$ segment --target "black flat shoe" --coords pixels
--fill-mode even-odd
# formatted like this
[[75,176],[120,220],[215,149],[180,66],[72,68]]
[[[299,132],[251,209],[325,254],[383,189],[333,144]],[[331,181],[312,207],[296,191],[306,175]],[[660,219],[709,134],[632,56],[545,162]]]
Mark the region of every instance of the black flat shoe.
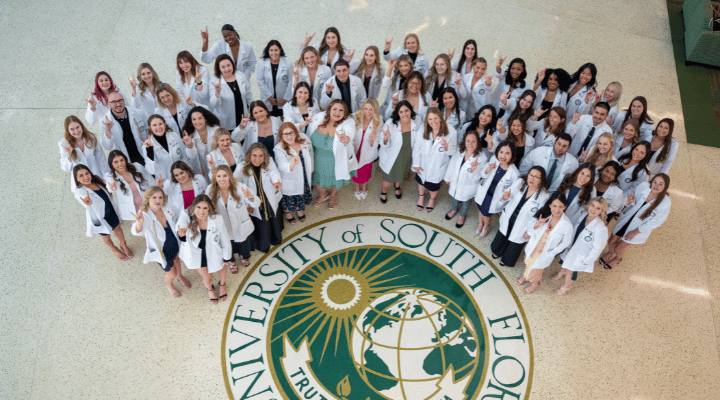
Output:
[[492,252],[492,256],[491,254],[492,259],[497,259],[501,256],[496,255],[493,253]]
[[[387,203],[387,193],[385,192],[381,192],[380,196],[380,200],[383,204]],[[385,196],[385,198],[382,197]]]
[[401,199],[402,197],[402,191],[400,187],[399,186],[395,186],[395,195],[396,199]]

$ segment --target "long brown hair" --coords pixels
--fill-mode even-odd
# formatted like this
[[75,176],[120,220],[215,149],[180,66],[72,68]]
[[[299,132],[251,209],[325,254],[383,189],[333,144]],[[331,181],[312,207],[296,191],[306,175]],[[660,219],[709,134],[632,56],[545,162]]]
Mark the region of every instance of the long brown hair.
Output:
[[181,60],[183,60],[191,64],[191,69],[190,73],[193,77],[197,74],[200,64],[189,51],[185,50],[179,52],[176,58],[176,67],[181,79],[181,83],[186,84],[186,79],[185,72],[181,69],[179,64]]
[[382,70],[382,66],[380,62],[380,58],[378,46],[371,45],[366,48],[360,61],[359,67],[356,71],[355,75],[363,79],[364,79],[364,73],[367,66],[364,56],[367,51],[370,50],[374,53],[376,58],[375,67],[378,77],[382,76],[383,71]]
[[669,188],[670,184],[670,179],[668,175],[663,173],[659,173],[652,178],[650,182],[652,182],[655,178],[659,177],[664,180],[665,186],[663,190],[655,199],[650,207],[644,211],[640,218],[642,221],[649,217],[652,213],[662,202],[666,196],[668,196],[667,192]]
[[436,70],[435,66],[439,58],[446,62],[446,71],[444,75],[446,84],[445,82],[446,87],[450,87],[450,82],[452,82],[452,76],[453,72],[449,56],[445,53],[441,53],[435,57],[433,63],[428,72],[428,74],[425,82],[427,87],[430,87],[438,80],[439,76]]
[[138,189],[141,189],[141,185],[147,182],[141,173],[137,171],[136,167],[131,163],[122,151],[118,150],[114,150],[109,153],[108,158],[108,165],[114,180],[119,181],[119,186],[123,193],[126,194],[128,193],[128,189],[123,181],[118,179],[117,173],[113,165],[113,160],[117,157],[121,157],[125,160],[127,172],[131,175],[133,180],[137,183]]
[[209,193],[209,197],[215,202],[217,201],[220,195],[220,188],[216,178],[219,172],[223,171],[228,174],[229,180],[229,195],[233,198],[239,203],[241,202],[241,198],[238,192],[238,182],[234,176],[232,171],[230,167],[226,165],[219,165],[216,169],[213,175],[210,185]]
[[578,167],[573,173],[567,176],[556,192],[564,193],[570,189],[574,184],[580,172],[584,169],[589,169],[591,176],[587,183],[582,187],[580,192],[577,196],[581,205],[585,205],[590,201],[595,181],[595,166],[587,162],[585,162]]
[[440,119],[441,125],[438,134],[439,137],[443,137],[448,136],[449,132],[447,124],[444,119],[441,111],[436,107],[429,107],[426,114],[424,125],[423,139],[427,140],[431,140],[432,130],[428,123],[428,115],[432,114],[436,115]]
[[328,126],[330,122],[330,111],[335,104],[341,104],[343,108],[344,112],[344,116],[342,120],[338,121],[338,125],[347,119],[350,115],[347,106],[343,100],[339,99],[333,99],[330,103],[326,109],[327,110],[323,121],[319,126],[324,127]]
[[86,165],[82,164],[77,164],[73,169],[72,174],[73,172],[73,178],[75,182],[77,188],[84,186],[77,180],[77,175],[80,170],[87,170],[91,174],[92,178],[91,182],[99,186],[103,189],[107,191],[107,189],[104,180],[100,177],[96,175],[92,174],[92,172]]
[[567,113],[565,109],[559,106],[551,108],[550,112],[554,112],[558,115],[561,120],[556,129],[552,130],[550,126],[549,118],[545,117],[544,129],[548,131],[548,136],[553,136],[557,137],[563,133],[565,133],[567,121]]
[[402,88],[401,88],[404,99],[407,99],[409,88],[409,82],[417,78],[420,82],[420,87],[419,98],[420,96],[419,102],[425,102],[425,98],[427,91],[427,86],[423,77],[422,73],[418,71],[414,71],[410,73],[410,74],[403,84]]
[[399,66],[401,62],[407,62],[410,66],[410,70],[408,73],[408,79],[414,70],[414,64],[410,56],[405,53],[397,58],[396,64],[393,70],[392,78],[391,83],[391,88],[393,91],[396,86],[397,81],[400,76]]
[[656,162],[663,162],[666,160],[669,153],[672,142],[672,136],[674,129],[674,120],[670,118],[664,118],[659,121],[652,133],[653,137],[657,135],[657,129],[661,123],[667,123],[669,127],[669,132],[664,141],[663,146],[656,158]]
[[64,125],[64,137],[67,142],[71,148],[70,157],[75,160],[80,160],[75,149],[76,145],[76,141],[74,137],[69,133],[69,125],[74,122],[78,123],[82,130],[82,137],[84,141],[86,146],[93,148],[97,148],[97,139],[94,133],[88,131],[82,122],[76,115],[71,115],[65,118]]
[[142,80],[141,75],[141,71],[146,68],[149,69],[152,75],[152,82],[154,87],[156,88],[162,83],[159,78],[153,67],[148,63],[141,63],[137,70],[137,77],[138,87],[141,93],[146,91],[148,88],[147,84]]
[[[251,162],[251,154],[257,149],[261,149],[264,155],[264,159],[263,163],[259,167],[263,170],[267,170],[270,161],[269,160],[270,156],[266,148],[262,143],[256,142],[250,146],[245,154],[244,159],[243,167],[242,171],[243,175],[249,177],[252,173],[253,166]],[[262,190],[259,187],[258,190]]]
[[278,130],[278,137],[277,139],[280,144],[282,149],[289,155],[290,153],[290,148],[288,144],[283,140],[283,131],[289,128],[293,131],[295,138],[295,142],[301,144],[301,145],[306,143],[305,139],[301,138],[298,130],[294,123],[288,121],[281,124]]
[[194,214],[194,209],[199,203],[204,202],[208,204],[209,210],[208,215],[208,219],[209,219],[217,214],[215,205],[208,195],[204,194],[201,194],[195,197],[191,205],[187,210],[189,218],[188,230],[191,232],[191,238],[194,239],[200,234],[198,221]]
[[643,107],[643,111],[639,119],[639,124],[646,123],[652,123],[653,121],[649,118],[648,111],[648,107],[646,98],[642,96],[638,96],[633,98],[628,107],[625,111],[626,113],[623,122],[625,122],[632,118],[632,113],[631,111],[632,105],[635,101],[639,101]]
[[[329,46],[326,42],[326,38],[328,33],[334,33],[337,38],[337,51],[339,55],[339,59],[344,59],[345,55],[344,49],[341,43],[341,38],[338,30],[334,27],[328,27],[323,34],[323,38],[320,44],[319,51],[318,50],[320,57],[324,54],[329,50]],[[333,60],[328,60],[331,62]],[[320,62],[320,60],[317,61]]]

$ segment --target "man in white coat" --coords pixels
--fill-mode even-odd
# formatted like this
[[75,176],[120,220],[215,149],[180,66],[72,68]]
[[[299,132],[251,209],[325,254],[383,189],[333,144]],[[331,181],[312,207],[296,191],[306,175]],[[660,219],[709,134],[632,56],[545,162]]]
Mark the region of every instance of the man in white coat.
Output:
[[145,166],[146,149],[143,143],[147,138],[147,124],[144,119],[144,114],[141,110],[129,107],[126,107],[122,94],[113,91],[108,97],[108,102],[110,109],[101,120],[105,131],[102,136],[102,144],[105,149],[122,151],[129,160],[133,163],[138,163]]
[[569,152],[574,156],[578,157],[589,154],[600,136],[605,132],[612,133],[612,127],[605,122],[607,118],[610,108],[609,104],[605,102],[599,102],[595,107],[592,115],[580,115],[576,113],[573,118],[568,131],[573,138],[573,142]]
[[572,173],[578,166],[578,161],[574,156],[567,153],[573,141],[572,137],[567,133],[563,133],[556,138],[552,148],[545,146],[536,148],[525,157],[523,159],[519,170],[521,175],[526,175],[533,166],[540,166],[545,169],[550,193],[555,192],[561,184],[567,174]]
[[323,84],[322,93],[320,103],[321,108],[326,109],[333,99],[340,99],[346,104],[350,113],[354,113],[360,109],[367,96],[362,80],[358,77],[350,74],[349,63],[344,60],[340,60],[335,63],[334,70],[336,74]]

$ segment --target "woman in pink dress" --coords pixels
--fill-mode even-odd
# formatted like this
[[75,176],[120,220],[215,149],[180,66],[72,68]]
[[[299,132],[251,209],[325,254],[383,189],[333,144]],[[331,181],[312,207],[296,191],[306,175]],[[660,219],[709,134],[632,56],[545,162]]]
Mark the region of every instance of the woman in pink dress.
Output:
[[380,115],[380,108],[376,99],[372,98],[368,98],[364,103],[361,109],[355,113],[355,119],[357,127],[357,132],[362,134],[356,134],[354,138],[354,148],[357,150],[356,155],[359,167],[356,176],[352,178],[355,188],[355,195],[358,200],[366,199],[368,191],[368,182],[372,174],[373,161],[378,158],[378,149],[379,143],[376,139],[383,125],[383,121]]

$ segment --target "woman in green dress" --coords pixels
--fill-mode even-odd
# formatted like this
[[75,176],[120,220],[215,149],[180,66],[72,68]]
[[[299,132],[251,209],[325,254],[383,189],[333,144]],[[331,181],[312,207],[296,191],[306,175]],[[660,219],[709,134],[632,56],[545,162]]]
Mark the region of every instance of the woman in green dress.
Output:
[[403,100],[398,103],[389,120],[385,124],[383,128],[383,136],[380,141],[379,162],[382,178],[382,188],[380,199],[382,203],[387,203],[387,191],[394,182],[395,196],[398,200],[402,197],[401,184],[410,171],[411,165],[412,147],[416,140],[423,135],[423,123],[417,120],[411,104],[407,100]]
[[330,103],[324,115],[319,114],[310,129],[311,133],[310,137],[314,151],[314,170],[312,179],[320,195],[312,205],[319,207],[325,201],[329,199],[329,209],[333,209],[338,205],[337,190],[351,182],[350,178],[355,175],[357,168],[357,160],[352,142],[356,131],[356,126],[347,109],[346,105],[342,100],[336,99]]

